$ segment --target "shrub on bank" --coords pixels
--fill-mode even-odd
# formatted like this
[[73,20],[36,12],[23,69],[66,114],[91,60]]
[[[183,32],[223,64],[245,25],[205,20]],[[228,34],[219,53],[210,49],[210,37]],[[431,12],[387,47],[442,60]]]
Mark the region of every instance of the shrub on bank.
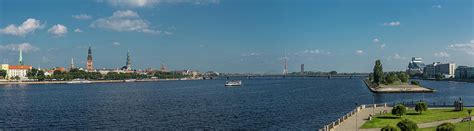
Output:
[[419,112],[420,115],[423,111],[424,111],[428,110],[428,106],[426,102],[418,102],[415,106],[415,111]]
[[455,125],[451,123],[444,123],[442,124],[437,126],[436,131],[455,131]]
[[397,122],[397,127],[400,128],[401,131],[416,131],[418,128],[417,124],[414,122],[410,120],[406,119],[403,120],[398,123]]
[[399,128],[395,126],[389,125],[386,126],[382,128],[381,127],[381,131],[399,131]]
[[392,108],[391,114],[394,115],[401,117],[401,116],[406,114],[406,107],[403,105],[400,104],[396,105],[396,106]]
[[418,81],[413,81],[415,80],[411,81],[412,86],[413,85],[417,85],[420,86],[420,82]]

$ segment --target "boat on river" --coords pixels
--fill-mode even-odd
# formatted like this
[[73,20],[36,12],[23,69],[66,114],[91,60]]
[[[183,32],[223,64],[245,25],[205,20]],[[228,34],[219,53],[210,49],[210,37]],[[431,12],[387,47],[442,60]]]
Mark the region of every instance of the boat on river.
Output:
[[136,82],[138,80],[136,79],[125,79],[124,82]]
[[242,81],[240,80],[232,80],[230,81],[226,81],[225,87],[226,86],[241,86],[242,85]]

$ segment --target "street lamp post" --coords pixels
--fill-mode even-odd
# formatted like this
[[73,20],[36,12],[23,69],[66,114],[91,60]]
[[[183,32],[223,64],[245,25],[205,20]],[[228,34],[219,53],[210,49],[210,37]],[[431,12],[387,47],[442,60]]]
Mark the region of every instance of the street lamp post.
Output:
[[373,115],[375,115],[375,106],[376,108],[375,103],[375,94],[372,94],[373,98]]
[[469,118],[471,121],[469,121],[469,131],[471,131],[471,125],[472,121],[471,116],[472,109],[468,109],[467,112],[468,110]]
[[358,112],[359,108],[358,107],[358,103],[355,103],[356,107],[356,119],[355,117],[356,121],[356,125],[355,123],[356,127],[356,131],[358,131]]

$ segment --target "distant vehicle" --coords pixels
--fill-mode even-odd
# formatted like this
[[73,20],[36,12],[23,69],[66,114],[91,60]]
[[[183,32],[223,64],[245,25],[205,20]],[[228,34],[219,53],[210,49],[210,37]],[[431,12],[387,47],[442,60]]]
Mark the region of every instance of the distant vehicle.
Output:
[[242,85],[242,81],[240,80],[232,80],[230,81],[226,81],[225,87],[226,86],[241,86]]
[[81,84],[88,83],[92,83],[92,81],[80,79],[75,79],[66,83],[69,84]]
[[124,82],[136,82],[138,80],[136,79],[128,79],[124,80]]

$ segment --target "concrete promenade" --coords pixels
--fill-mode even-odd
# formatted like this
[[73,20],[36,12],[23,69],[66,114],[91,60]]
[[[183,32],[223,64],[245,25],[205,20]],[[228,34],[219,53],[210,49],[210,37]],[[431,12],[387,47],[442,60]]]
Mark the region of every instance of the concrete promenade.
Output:
[[[359,131],[380,131],[380,129],[379,128],[369,129],[360,129],[360,128],[368,119],[370,114],[374,114],[374,108],[372,107],[367,107],[362,109],[355,115],[353,115],[339,125],[334,128],[334,131],[356,131],[356,129],[359,129]],[[375,113],[378,114],[379,114],[385,110],[386,110],[389,114],[392,108],[390,107],[385,107],[381,106],[383,107],[376,107],[375,109]]]

